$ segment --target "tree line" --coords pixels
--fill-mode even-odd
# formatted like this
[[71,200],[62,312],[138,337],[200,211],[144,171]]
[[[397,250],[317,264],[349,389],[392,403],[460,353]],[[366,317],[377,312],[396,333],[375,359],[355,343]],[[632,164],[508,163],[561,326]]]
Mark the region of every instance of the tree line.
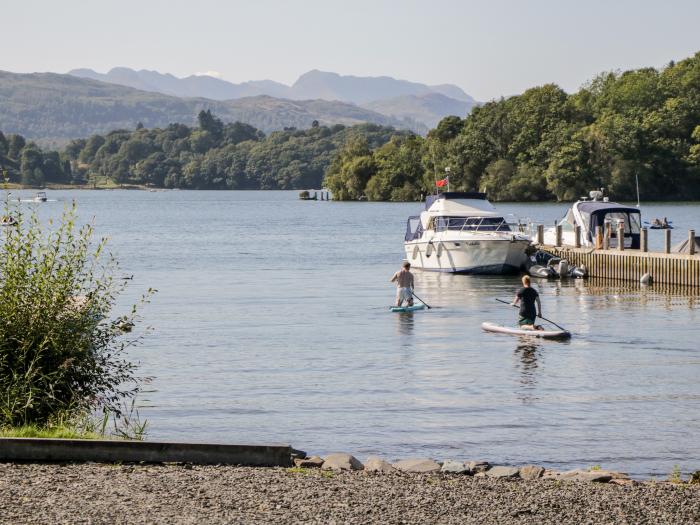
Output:
[[163,128],[146,129],[140,123],[135,130],[119,130],[70,141],[62,151],[45,151],[17,134],[4,135],[0,131],[0,168],[4,168],[11,181],[31,186],[41,186],[48,183],[89,184],[107,180],[119,185],[145,185],[155,187],[193,189],[295,189],[320,187],[326,170],[336,152],[345,142],[359,138],[375,149],[393,136],[405,134],[392,128],[373,124],[320,126],[316,121],[306,130],[290,128],[267,135],[250,125],[239,122],[224,123],[208,110],[199,112],[197,128],[175,123]]
[[554,84],[532,88],[520,95],[493,101],[475,108],[466,118],[446,117],[425,138],[414,136],[395,136],[376,149],[359,137],[345,143],[327,170],[325,183],[337,199],[415,200],[435,188],[435,180],[444,177],[446,167],[450,168],[450,185],[453,190],[485,190],[493,200],[537,201],[546,200],[573,200],[593,189],[603,187],[616,199],[636,199],[637,178],[642,199],[700,199],[700,58],[699,54],[659,70],[651,68],[601,74],[571,96]]

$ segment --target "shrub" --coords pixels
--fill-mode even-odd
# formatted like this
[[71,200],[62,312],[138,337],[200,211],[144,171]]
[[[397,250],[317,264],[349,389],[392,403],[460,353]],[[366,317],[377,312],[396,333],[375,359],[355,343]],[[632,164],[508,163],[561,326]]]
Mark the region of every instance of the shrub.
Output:
[[[16,225],[2,227],[0,254],[0,426],[49,425],[101,411],[119,415],[121,407],[138,392],[141,380],[136,374],[136,366],[125,358],[125,350],[140,341],[140,337],[128,336],[137,319],[137,306],[132,307],[130,314],[109,318],[116,299],[127,281],[116,276],[118,265],[112,255],[106,252],[106,238],[94,243],[92,225],[77,226],[76,204],[66,208],[59,223],[42,226],[35,212],[24,215],[19,205],[10,203],[8,198],[5,203],[5,214],[16,219]],[[149,289],[141,301],[146,302],[153,291]]]

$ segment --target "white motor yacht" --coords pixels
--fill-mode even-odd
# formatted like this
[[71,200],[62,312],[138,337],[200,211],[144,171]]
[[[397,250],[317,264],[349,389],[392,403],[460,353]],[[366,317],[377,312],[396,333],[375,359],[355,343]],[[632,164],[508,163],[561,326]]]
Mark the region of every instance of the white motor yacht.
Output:
[[[562,245],[575,246],[575,224],[581,227],[581,247],[601,247],[603,242],[602,236],[607,234],[609,238],[609,246],[613,248],[617,247],[617,233],[619,224],[624,224],[624,248],[640,249],[641,212],[638,208],[609,201],[600,191],[591,191],[589,199],[583,198],[572,205],[564,217],[557,224],[562,226]],[[556,245],[556,226],[544,230],[544,245]],[[596,240],[596,226],[601,226],[601,238]]]
[[427,197],[424,211],[418,216],[409,217],[405,239],[406,258],[414,268],[451,273],[496,274],[517,272],[524,267],[527,261],[526,251],[530,243],[528,236],[513,230],[504,218],[487,199],[485,193],[469,192],[445,192]]

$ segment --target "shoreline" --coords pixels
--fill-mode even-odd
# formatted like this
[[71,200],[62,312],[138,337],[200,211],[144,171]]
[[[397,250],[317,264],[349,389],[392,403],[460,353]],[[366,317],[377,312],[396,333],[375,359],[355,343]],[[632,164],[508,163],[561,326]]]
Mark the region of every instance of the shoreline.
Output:
[[324,523],[477,523],[490,524],[531,523],[554,524],[602,523],[690,523],[700,520],[700,485],[675,485],[671,483],[645,483],[622,486],[576,481],[500,479],[452,474],[382,473],[291,468],[264,468],[225,466],[86,464],[6,464],[0,464],[0,520],[9,523]]

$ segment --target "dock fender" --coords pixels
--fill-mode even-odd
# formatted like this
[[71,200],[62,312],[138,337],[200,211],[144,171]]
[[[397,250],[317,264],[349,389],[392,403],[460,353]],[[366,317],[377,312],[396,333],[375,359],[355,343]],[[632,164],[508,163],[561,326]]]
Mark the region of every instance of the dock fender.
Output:
[[441,257],[444,249],[443,243],[441,242],[439,242],[437,246],[437,256],[438,258]]
[[419,248],[417,244],[415,244],[412,253],[412,259],[416,259],[419,253]]
[[425,253],[426,257],[430,257],[433,251],[434,247],[432,240],[431,242],[430,240],[427,244]]

